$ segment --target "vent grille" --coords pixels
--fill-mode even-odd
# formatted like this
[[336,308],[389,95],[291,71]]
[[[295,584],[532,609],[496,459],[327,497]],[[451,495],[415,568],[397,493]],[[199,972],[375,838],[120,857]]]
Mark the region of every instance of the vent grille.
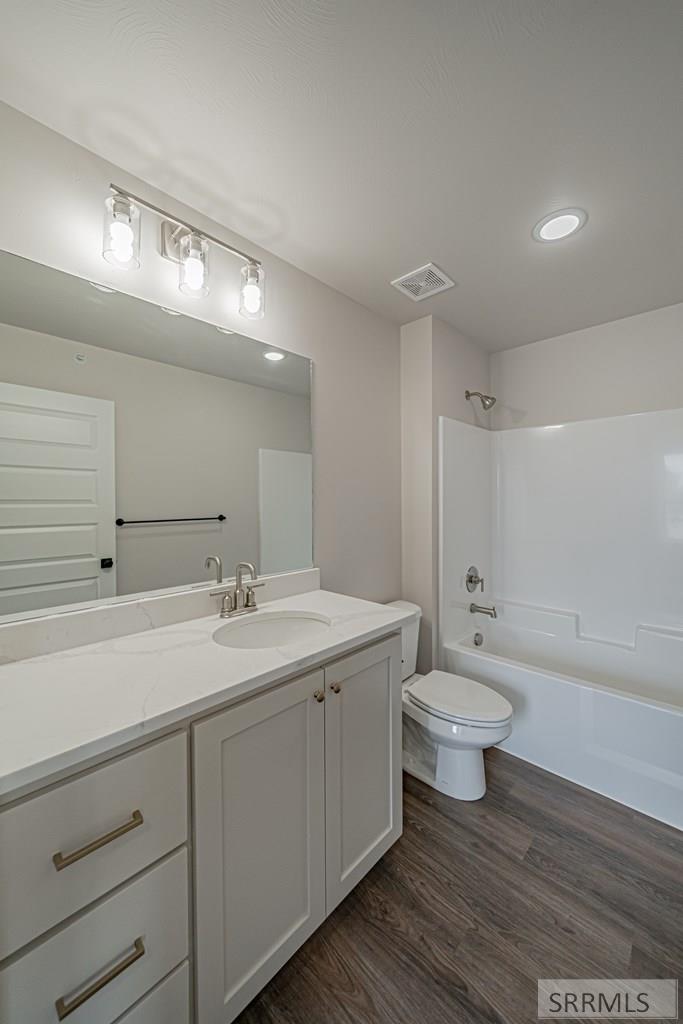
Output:
[[391,285],[414,301],[420,301],[455,286],[455,282],[432,262],[392,281]]

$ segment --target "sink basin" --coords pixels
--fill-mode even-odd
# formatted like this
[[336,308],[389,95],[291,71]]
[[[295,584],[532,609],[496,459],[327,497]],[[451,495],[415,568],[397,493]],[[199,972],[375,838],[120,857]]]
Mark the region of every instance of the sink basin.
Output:
[[330,629],[331,621],[323,615],[309,612],[285,611],[280,612],[274,611],[247,614],[218,628],[213,634],[213,641],[227,647],[245,649],[262,649],[282,647],[319,637]]

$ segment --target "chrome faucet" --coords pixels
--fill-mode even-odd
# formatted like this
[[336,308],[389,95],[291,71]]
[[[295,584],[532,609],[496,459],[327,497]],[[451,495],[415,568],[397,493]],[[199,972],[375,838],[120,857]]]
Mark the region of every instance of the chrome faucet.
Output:
[[481,606],[475,603],[471,603],[469,606],[470,613],[478,613],[486,615],[493,619],[497,619],[497,611],[495,606],[488,607],[486,606]]
[[[259,583],[255,567],[252,563],[238,562],[235,571],[235,588],[226,588],[209,592],[213,596],[222,596],[220,618],[227,618],[258,610],[254,590],[265,585],[264,581]],[[245,583],[244,578],[245,572],[249,573],[251,580]]]
[[206,558],[204,566],[206,570],[210,569],[212,563],[215,564],[216,572],[216,582],[220,585],[223,581],[223,569],[221,556],[211,555]]

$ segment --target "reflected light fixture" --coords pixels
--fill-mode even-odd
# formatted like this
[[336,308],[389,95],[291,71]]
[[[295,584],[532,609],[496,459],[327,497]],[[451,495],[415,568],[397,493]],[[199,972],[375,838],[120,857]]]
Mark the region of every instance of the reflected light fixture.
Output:
[[584,226],[588,218],[587,212],[580,208],[569,208],[557,211],[543,217],[534,227],[532,231],[532,237],[538,242],[552,242],[561,240],[575,233]]
[[241,274],[240,301],[239,311],[242,316],[251,319],[259,319],[264,316],[265,308],[265,277],[263,267],[253,263],[249,263],[242,267]]
[[285,359],[285,353],[279,352],[274,350],[270,350],[263,353],[263,357],[267,360],[274,362],[279,362]]
[[139,255],[140,233],[140,210],[130,198],[116,193],[106,199],[105,208],[102,255],[107,262],[121,269],[137,269],[140,265]]
[[105,221],[102,253],[104,258],[113,265],[123,269],[139,267],[140,225],[140,212],[142,208],[161,219],[161,256],[179,265],[179,289],[186,295],[198,297],[209,294],[209,250],[212,245],[243,261],[240,283],[239,313],[247,318],[256,319],[263,317],[265,309],[265,275],[261,262],[248,254],[174,216],[150,202],[127,191],[112,183],[109,187],[112,194],[105,199]]

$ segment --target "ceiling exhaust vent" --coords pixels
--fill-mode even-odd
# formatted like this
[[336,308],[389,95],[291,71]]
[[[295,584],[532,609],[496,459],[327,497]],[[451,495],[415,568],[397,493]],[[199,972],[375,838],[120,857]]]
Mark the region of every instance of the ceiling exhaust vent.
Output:
[[454,286],[455,282],[432,262],[427,265],[391,281],[391,285],[414,301],[421,301]]

